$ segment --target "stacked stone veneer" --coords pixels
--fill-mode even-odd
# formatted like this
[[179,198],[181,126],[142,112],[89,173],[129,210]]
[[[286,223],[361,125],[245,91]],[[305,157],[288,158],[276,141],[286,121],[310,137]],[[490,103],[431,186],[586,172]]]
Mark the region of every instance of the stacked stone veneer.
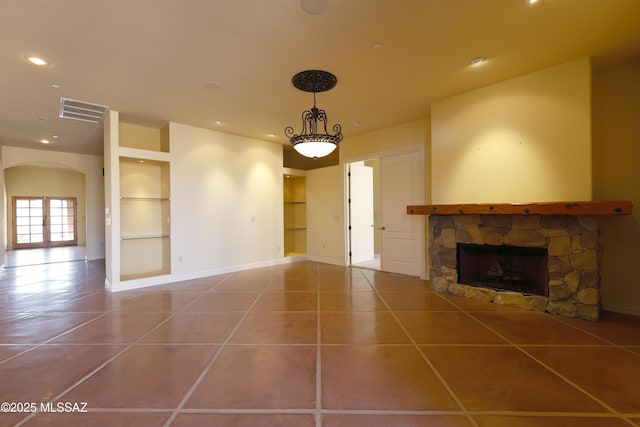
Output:
[[[597,218],[592,216],[536,215],[431,215],[429,219],[430,233],[429,251],[430,261],[430,285],[433,290],[501,304],[514,305],[528,309],[590,320],[598,320],[601,306],[599,268],[601,252],[598,239],[599,232]],[[548,297],[501,291],[457,283],[456,256],[457,243],[485,245],[505,245],[525,247],[547,248],[549,288]]]

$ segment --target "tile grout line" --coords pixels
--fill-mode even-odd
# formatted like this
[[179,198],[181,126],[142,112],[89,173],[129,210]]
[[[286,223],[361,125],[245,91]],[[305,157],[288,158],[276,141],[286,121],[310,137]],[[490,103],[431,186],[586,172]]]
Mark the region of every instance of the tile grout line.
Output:
[[479,427],[479,426],[469,413],[466,408],[450,386],[432,362],[420,348],[414,339],[408,332],[389,305],[377,289],[371,282],[368,277],[365,277],[373,289],[376,294],[382,301],[391,315],[404,333],[409,339],[422,358],[427,364],[440,382],[450,395],[469,421],[475,427]]
[[[161,327],[171,319],[178,313],[191,305],[204,296],[204,294],[195,299],[180,310],[173,312],[165,319],[132,342],[127,345],[122,349],[92,370],[87,374],[75,382],[70,386],[50,399],[49,402],[55,402],[71,391],[76,387],[90,378],[99,371],[138,343]],[[34,412],[29,415],[15,424],[15,427],[19,427],[25,424],[24,423],[37,416],[38,412]],[[103,315],[98,317],[98,318],[106,316],[109,313],[105,312]],[[123,345],[119,343],[112,343],[113,346]],[[70,332],[70,330],[59,335],[64,335]],[[88,323],[96,319],[93,319],[85,323]],[[220,283],[224,281],[225,277]],[[218,285],[217,283],[214,287]]]
[[[546,364],[539,360],[532,354],[526,351],[521,345],[514,342],[473,315],[476,311],[469,312],[443,296],[433,292],[444,300],[450,303],[463,312],[472,319],[488,329],[504,340],[510,345],[555,375],[605,408],[616,418],[620,419],[634,425],[629,419],[578,385]],[[545,313],[539,313],[542,315],[552,317]],[[554,345],[547,345],[547,347],[554,347]],[[599,347],[604,347],[604,345],[600,345]]]
[[635,426],[629,419],[625,417],[618,411],[572,381],[568,378],[545,363],[527,351],[519,345],[515,345],[516,348],[530,358],[562,379],[566,382],[592,399],[602,406],[610,411],[619,418]]
[[[638,354],[627,348],[636,346],[633,344],[626,345],[617,343],[572,323],[566,321],[564,317],[559,315],[550,315],[545,312],[539,312],[531,310],[527,310],[525,311],[514,311],[509,313],[538,313],[542,315],[547,316],[551,319],[570,327],[594,338],[603,341],[603,344],[568,344],[564,345],[548,344],[526,344],[527,347],[561,346],[572,347],[609,347],[613,346],[631,353]],[[436,292],[433,292],[444,300],[458,308],[462,311],[470,315],[474,313],[485,313],[491,311],[471,310],[464,310],[453,302]],[[588,321],[583,319],[582,319],[584,321]]]
[[474,415],[483,415],[506,416],[546,417],[557,417],[596,418],[604,418],[619,419],[622,417],[637,417],[637,414],[624,414],[626,415],[612,413],[592,412],[555,411],[529,411],[525,410],[521,411],[515,410],[511,411],[507,410],[488,410],[484,411],[470,411]]
[[[618,418],[628,422],[631,422],[625,417],[624,417],[617,411],[572,381],[568,378],[546,364],[524,349],[521,345],[514,342],[470,313],[458,306],[454,303],[441,296],[445,300],[449,302],[464,312],[468,316],[488,329],[503,339],[517,350],[519,351],[564,381],[602,406]],[[543,315],[547,314],[541,313]]]
[[[163,426],[165,427],[169,427],[184,408],[184,406],[200,384],[229,342],[235,334],[256,304],[259,299],[264,292],[264,287],[256,296],[250,306],[246,310],[236,325],[230,332],[224,342],[220,344],[218,349],[191,386],[187,391],[177,407],[172,410],[172,414],[165,422]],[[232,276],[233,272],[215,286],[208,291],[210,291],[224,282],[227,278]]]
[[316,267],[316,330],[316,374],[315,378],[316,382],[316,387],[315,424],[316,427],[322,427],[322,370],[321,372],[322,367],[321,358],[322,354],[321,345],[321,323],[320,290],[320,266],[319,263]]
[[[78,325],[56,335],[40,343],[36,343],[26,344],[27,346],[31,345],[33,347],[30,347],[17,354],[14,355],[4,360],[0,361],[0,365],[1,365],[15,358],[41,347],[45,345],[51,344],[50,342],[91,323],[107,315],[107,312],[104,312],[96,317],[88,320]],[[21,345],[19,344],[10,344],[13,345]],[[59,343],[62,345],[63,343]]]
[[600,336],[585,329],[580,328],[578,325],[573,325],[572,323],[568,322],[561,318],[551,317],[555,320],[567,326],[571,327],[584,333],[591,336],[603,341],[603,342],[607,343],[607,346],[612,346],[630,353],[636,355],[638,354],[621,344],[618,344],[606,338]]
[[[592,418],[600,416],[605,418],[618,419],[626,421],[630,424],[637,427],[631,420],[640,418],[640,414],[620,413],[614,411],[607,413],[564,412],[524,411],[480,411],[464,410],[464,412],[459,411],[413,411],[391,410],[338,410],[322,409],[322,403],[318,403],[321,396],[321,372],[318,367],[321,367],[321,351],[323,347],[321,340],[321,331],[320,300],[319,296],[320,292],[320,266],[317,267],[316,284],[317,284],[316,293],[317,320],[316,324],[317,330],[316,356],[317,354],[316,367],[316,396],[320,396],[316,401],[316,409],[247,409],[233,408],[205,409],[201,408],[197,409],[160,408],[90,408],[92,412],[115,413],[127,413],[136,412],[173,414],[172,418],[174,423],[176,417],[181,414],[190,413],[199,413],[262,414],[279,414],[283,413],[294,414],[306,414],[315,416],[316,422],[316,427],[322,426],[322,417],[326,414],[360,414],[383,415],[402,415],[406,414],[425,415],[452,415],[472,417],[477,415],[516,416],[529,416],[533,417],[550,416],[556,416],[560,417],[575,416],[583,418]],[[160,343],[143,343],[139,341],[144,339],[179,313],[184,312],[209,292],[213,290],[223,282],[221,281],[210,288],[206,291],[200,291],[200,295],[180,309],[170,313],[169,317],[161,322],[137,340],[133,342],[95,371],[73,386],[71,388],[77,387],[82,381],[86,381],[100,369],[127,350],[134,346],[153,345],[182,346],[201,345],[207,345],[211,346],[216,345],[221,347],[210,358],[218,358],[222,349],[233,345],[246,346],[257,345],[255,344],[236,344],[229,342],[240,325],[244,322],[245,318],[255,307],[260,297],[268,291],[265,289],[258,293],[250,308],[244,311],[235,311],[246,313],[239,320],[235,328],[230,332],[228,337],[222,345],[211,343],[178,343],[168,342],[164,344]],[[388,311],[410,339],[413,344],[386,344],[386,346],[405,346],[417,347],[421,355],[425,357],[420,350],[420,347],[439,346],[438,344],[426,344],[418,346],[408,333],[395,315],[384,298],[375,290],[376,293],[387,307]],[[494,346],[511,347],[516,348],[529,357],[563,379],[576,388],[575,385],[539,361],[519,345],[505,339],[506,344],[499,344]],[[59,344],[49,342],[58,337],[72,332],[72,331],[104,316],[109,313],[101,313],[103,315],[89,320],[84,323],[62,333],[57,336],[38,344],[33,347],[48,346],[54,346]],[[603,341],[603,345],[530,345],[524,344],[524,348],[535,347],[581,347],[585,348],[596,347],[608,347]],[[59,345],[77,346],[84,345],[94,346],[109,345],[117,346],[117,343],[99,344],[86,344],[60,343]],[[469,312],[459,309],[480,324],[481,324],[501,337],[501,335],[471,315],[472,310]],[[290,346],[295,344],[259,344],[269,346]],[[352,345],[354,344],[327,344],[327,346],[333,346]],[[438,296],[454,306],[458,306],[439,295]],[[470,344],[467,346],[486,346],[481,344]],[[22,425],[28,418],[21,421],[18,425]],[[625,347],[614,344],[613,345],[625,349]],[[369,344],[374,345],[385,346],[385,344]],[[301,346],[308,346],[308,344],[297,344]],[[584,332],[599,338],[595,335],[585,331]],[[458,346],[465,346],[462,344],[452,344]],[[32,349],[30,348],[19,354],[21,354]],[[451,346],[451,344],[441,345],[444,346]],[[431,369],[437,374],[434,367]],[[589,393],[584,393],[589,396],[593,398]],[[185,397],[185,403],[189,400]],[[580,330],[577,326],[573,328]],[[480,313],[485,311],[477,310]],[[53,401],[61,397],[56,397]],[[64,392],[68,393],[70,389]],[[556,319],[563,323],[560,319]],[[212,366],[214,362],[210,362]],[[594,399],[599,403],[598,399]]]
[[[122,349],[92,370],[87,374],[75,382],[70,386],[50,399],[49,402],[55,402],[61,398],[82,383],[92,377],[92,376],[135,345],[140,340],[144,338],[168,321],[173,316],[169,316],[153,328],[131,343],[125,345],[123,349]],[[30,415],[19,422],[15,427],[19,427],[32,418],[33,418],[40,412],[35,412]],[[123,345],[122,343],[113,343],[114,346]]]

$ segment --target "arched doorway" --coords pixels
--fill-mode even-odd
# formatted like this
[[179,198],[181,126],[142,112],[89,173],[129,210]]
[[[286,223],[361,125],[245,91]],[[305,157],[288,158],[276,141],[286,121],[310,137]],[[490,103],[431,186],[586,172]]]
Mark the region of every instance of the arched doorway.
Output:
[[7,168],[4,172],[7,206],[6,219],[7,251],[5,255],[5,267],[82,259],[86,257],[85,175],[69,168],[46,166],[23,165]]

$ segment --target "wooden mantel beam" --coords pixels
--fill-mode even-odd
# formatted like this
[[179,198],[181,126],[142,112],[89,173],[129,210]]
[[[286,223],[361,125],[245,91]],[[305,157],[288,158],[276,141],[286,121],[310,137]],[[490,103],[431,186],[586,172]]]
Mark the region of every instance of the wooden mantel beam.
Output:
[[573,202],[557,202],[525,203],[507,204],[509,203],[465,204],[423,205],[413,205],[407,206],[407,214],[416,215],[470,215],[474,214],[491,215],[631,215],[633,206],[631,201],[575,201]]

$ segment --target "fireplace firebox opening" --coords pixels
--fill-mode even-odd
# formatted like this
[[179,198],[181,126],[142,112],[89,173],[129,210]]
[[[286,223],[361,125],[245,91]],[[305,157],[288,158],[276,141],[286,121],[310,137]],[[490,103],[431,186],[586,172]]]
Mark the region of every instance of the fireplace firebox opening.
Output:
[[506,290],[518,292],[525,294],[548,296],[548,254],[546,248],[521,247],[504,245],[500,246],[457,243],[457,266],[458,282],[463,284],[500,290]]

